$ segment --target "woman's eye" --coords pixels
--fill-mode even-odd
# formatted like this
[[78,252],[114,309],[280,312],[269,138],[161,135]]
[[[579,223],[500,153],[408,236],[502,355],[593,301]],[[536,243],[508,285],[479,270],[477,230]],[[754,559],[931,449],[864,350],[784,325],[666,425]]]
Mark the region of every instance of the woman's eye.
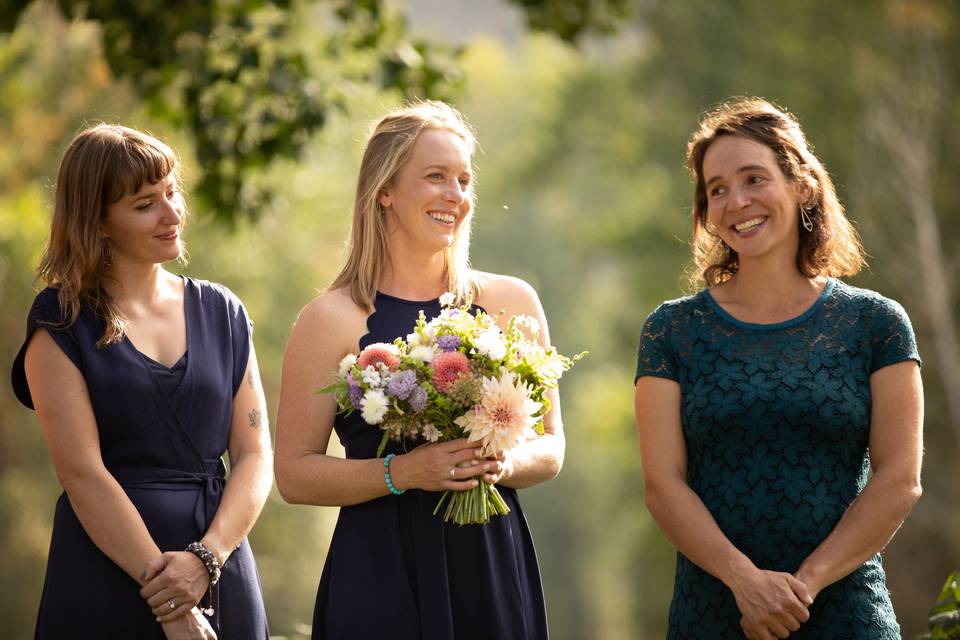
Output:
[[461,178],[459,181],[462,186],[465,187],[469,186],[470,182],[470,178]]
[[715,187],[709,191],[709,196],[712,197],[718,197],[724,193],[724,189],[721,187]]
[[152,204],[152,202],[149,202],[142,204],[135,207],[137,211],[144,211],[148,209]]
[[434,179],[438,179],[442,180],[443,178],[443,174],[439,172],[435,172],[428,175],[428,178]]
[[757,184],[763,181],[764,180],[763,176],[757,175],[751,175],[748,179],[748,183],[751,184]]

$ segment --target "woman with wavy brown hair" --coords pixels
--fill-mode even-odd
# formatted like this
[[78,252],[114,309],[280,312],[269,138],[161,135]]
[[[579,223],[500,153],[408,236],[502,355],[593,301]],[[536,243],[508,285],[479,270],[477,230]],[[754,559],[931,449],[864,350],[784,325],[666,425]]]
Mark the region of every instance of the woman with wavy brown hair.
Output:
[[[13,365],[13,387],[20,401],[36,411],[63,492],[56,505],[48,562],[35,633],[37,638],[217,638],[266,639],[268,634],[258,575],[246,537],[270,490],[272,457],[263,394],[251,338],[251,324],[239,299],[222,285],[172,274],[162,265],[182,257],[186,208],[180,189],[179,164],[172,150],[157,139],[120,125],[97,125],[76,135],[60,163],[50,238],[37,275],[47,286],[36,298],[28,316],[26,339]],[[228,480],[221,456],[227,451],[232,465]]]
[[857,234],[845,216],[827,171],[810,149],[796,117],[762,99],[738,99],[707,113],[689,142],[687,160],[694,179],[693,230],[694,284],[706,287],[694,295],[663,303],[645,322],[639,347],[635,406],[648,509],[679,552],[669,620],[668,638],[900,638],[900,633],[887,591],[879,556],[920,495],[922,388],[914,332],[901,305],[874,292],[853,287],[836,278],[856,274],[865,262]]

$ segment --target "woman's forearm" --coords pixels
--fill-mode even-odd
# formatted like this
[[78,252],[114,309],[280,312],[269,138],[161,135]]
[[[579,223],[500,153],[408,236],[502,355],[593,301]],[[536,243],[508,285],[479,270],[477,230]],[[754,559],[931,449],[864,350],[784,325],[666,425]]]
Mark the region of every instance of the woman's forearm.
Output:
[[[295,456],[288,455],[277,462],[277,482],[280,493],[287,502],[294,504],[305,504],[319,506],[348,506],[368,501],[389,494],[385,481],[383,458],[361,459],[346,459],[315,452],[305,452]],[[390,467],[395,475],[395,466],[401,456],[397,456]]]
[[547,433],[531,439],[514,448],[511,452],[512,471],[500,484],[515,489],[522,489],[536,485],[554,478],[559,474],[564,460],[565,444],[564,435]]
[[266,452],[246,455],[231,465],[231,472],[224,489],[224,493],[216,513],[201,541],[212,550],[222,565],[253,527],[265,503],[272,485],[272,456],[268,449]]
[[649,511],[668,540],[685,556],[695,564],[727,585],[731,590],[735,590],[738,577],[756,568],[752,561],[730,542],[700,498],[685,482],[676,479],[660,483],[657,487],[647,486],[645,500]]
[[861,493],[850,505],[834,529],[827,537],[802,563],[796,574],[815,593],[847,575],[885,547],[901,525],[920,496],[921,488],[913,475],[898,474],[880,469],[873,475]]
[[89,537],[102,552],[136,581],[143,585],[142,575],[147,562],[162,553],[152,538],[140,514],[115,478],[105,469],[91,470],[59,477],[77,517]]

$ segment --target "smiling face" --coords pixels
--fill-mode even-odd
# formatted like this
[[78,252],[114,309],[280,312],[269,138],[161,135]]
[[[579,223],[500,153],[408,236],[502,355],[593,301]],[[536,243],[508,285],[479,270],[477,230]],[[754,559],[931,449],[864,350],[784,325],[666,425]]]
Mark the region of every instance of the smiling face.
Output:
[[707,200],[707,219],[715,228],[716,233],[742,260],[777,254],[794,260],[799,246],[798,203],[801,198],[800,187],[784,175],[772,150],[765,145],[744,137],[733,135],[725,135],[716,139],[708,148],[703,158],[703,171]]
[[179,257],[184,249],[181,236],[185,213],[185,205],[175,174],[171,173],[154,184],[144,183],[136,193],[123,195],[118,201],[108,206],[106,216],[101,225],[101,232],[109,241],[114,260],[124,260],[139,263],[155,264],[168,262]]
[[467,143],[457,134],[445,129],[426,129],[420,133],[409,157],[392,182],[380,192],[379,201],[387,213],[391,242],[399,242],[411,248],[418,247],[423,251],[438,252],[451,246],[471,209],[473,183],[470,152]]

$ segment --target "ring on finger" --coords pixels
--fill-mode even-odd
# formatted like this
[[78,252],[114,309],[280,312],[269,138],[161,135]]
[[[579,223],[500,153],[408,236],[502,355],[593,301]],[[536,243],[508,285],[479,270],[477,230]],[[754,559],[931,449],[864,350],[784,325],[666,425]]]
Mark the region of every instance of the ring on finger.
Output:
[[167,601],[167,606],[172,610],[176,608],[176,603],[174,599],[171,599]]
[[451,479],[455,478],[456,468],[457,467],[451,467],[449,471],[449,475]]

